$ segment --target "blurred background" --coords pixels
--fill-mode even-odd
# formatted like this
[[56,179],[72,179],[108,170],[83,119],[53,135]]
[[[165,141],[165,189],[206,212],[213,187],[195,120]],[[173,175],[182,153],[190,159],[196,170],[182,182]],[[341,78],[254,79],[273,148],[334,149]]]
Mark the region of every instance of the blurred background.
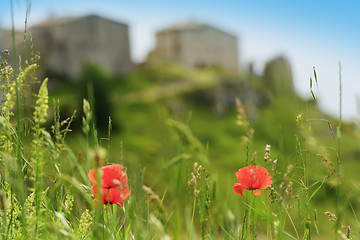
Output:
[[[219,185],[230,186],[219,190],[227,197],[232,190],[231,186],[235,180],[234,173],[244,165],[247,153],[256,161],[261,161],[266,144],[271,144],[272,159],[278,159],[279,171],[284,173],[289,163],[297,166],[299,135],[312,152],[311,171],[311,181],[321,181],[328,172],[319,154],[335,165],[337,144],[333,130],[338,125],[339,105],[339,77],[342,79],[343,128],[342,151],[343,187],[352,208],[346,208],[350,220],[360,205],[358,190],[360,185],[356,178],[359,167],[358,97],[360,92],[359,78],[360,74],[359,16],[360,4],[354,1],[333,2],[308,0],[299,2],[279,1],[264,2],[244,1],[180,1],[132,2],[114,1],[1,1],[0,29],[0,49],[9,49],[12,53],[13,27],[17,52],[24,59],[38,52],[40,56],[38,78],[49,77],[50,98],[59,99],[62,119],[70,116],[77,110],[73,126],[74,132],[68,137],[69,145],[79,153],[85,144],[81,139],[81,113],[83,97],[88,99],[92,107],[100,141],[109,146],[110,162],[126,164],[130,172],[146,168],[145,178],[155,190],[164,191],[174,163],[182,147],[178,138],[174,138],[176,127],[169,119],[184,122],[191,132],[199,141],[191,144],[200,144],[209,161],[204,163],[213,174],[218,177]],[[324,211],[333,209],[335,180],[332,176],[318,193],[315,206]],[[235,97],[242,101],[252,132],[236,124],[237,115]],[[243,136],[252,138],[248,151]],[[326,229],[327,217],[322,215],[319,221],[323,220],[322,228]],[[304,135],[301,120],[310,126]],[[28,28],[24,46],[25,18]],[[111,121],[111,142],[108,138],[108,134]]]
[[[245,2],[229,1],[225,3],[218,1],[213,2],[203,1],[176,1],[170,3],[166,1],[158,1],[154,3],[147,3],[142,1],[122,2],[109,0],[105,2],[93,1],[38,1],[32,1],[28,17],[28,26],[34,26],[49,19],[68,17],[81,17],[91,14],[95,14],[128,25],[131,60],[135,63],[143,62],[156,44],[156,32],[177,23],[191,20],[212,25],[230,33],[237,37],[239,65],[240,71],[246,71],[251,63],[256,73],[261,74],[265,67],[266,62],[277,55],[285,55],[290,64],[296,92],[302,97],[309,96],[309,79],[312,74],[312,67],[316,68],[318,73],[320,90],[317,95],[319,103],[323,110],[335,116],[338,114],[338,95],[339,61],[342,65],[343,91],[343,99],[344,105],[343,112],[345,119],[352,119],[358,117],[357,104],[357,97],[360,91],[358,63],[360,59],[360,47],[358,43],[360,36],[358,29],[360,4],[354,1],[336,2],[319,1],[315,2],[309,0],[296,3],[281,0],[273,2]],[[13,1],[14,17],[14,23],[17,30],[22,31],[27,7],[30,1]],[[4,10],[0,17],[0,28],[11,29],[11,20],[10,1],[3,0],[0,7]]]

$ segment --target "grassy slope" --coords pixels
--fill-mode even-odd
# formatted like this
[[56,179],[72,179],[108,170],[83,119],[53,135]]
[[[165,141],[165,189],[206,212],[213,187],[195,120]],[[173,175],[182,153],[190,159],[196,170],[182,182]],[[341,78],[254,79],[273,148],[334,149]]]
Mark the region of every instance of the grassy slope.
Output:
[[[91,72],[94,89],[103,89],[107,93],[102,95],[105,99],[94,99],[110,106],[109,113],[115,128],[111,141],[111,162],[123,162],[134,175],[145,168],[145,183],[160,193],[165,192],[168,184],[177,184],[169,181],[169,174],[178,174],[177,170],[168,164],[181,150],[172,130],[167,124],[167,119],[172,118],[188,123],[194,134],[205,147],[209,160],[208,169],[217,180],[218,192],[230,205],[239,200],[232,192],[231,186],[236,180],[234,173],[241,167],[245,166],[246,146],[241,143],[241,137],[246,134],[236,123],[236,112],[235,107],[220,115],[214,113],[212,106],[194,101],[190,96],[193,91],[206,89],[210,91],[218,86],[219,73],[213,70],[193,71],[172,66],[166,67],[143,68],[130,76],[120,79],[114,79],[110,76],[103,80],[104,74]],[[256,161],[261,165],[265,165],[262,161],[265,145],[271,144],[271,159],[278,159],[279,171],[283,174],[290,163],[298,168],[303,167],[297,156],[297,137],[305,151],[310,151],[310,178],[312,182],[321,181],[326,174],[326,168],[317,154],[324,154],[335,165],[336,159],[335,148],[336,142],[329,127],[328,121],[336,130],[336,121],[321,113],[315,104],[310,104],[296,97],[275,97],[271,103],[257,109],[256,118],[250,121],[251,126],[254,130],[254,138],[249,147],[249,158],[257,151]],[[343,155],[347,157],[343,161],[343,190],[351,200],[356,212],[360,199],[356,195],[355,187],[360,185],[355,179],[356,174],[358,151],[357,136],[352,124],[345,125],[343,131]],[[327,210],[333,211],[334,180],[331,176],[313,201],[319,213],[320,230],[327,229],[328,225],[326,216],[321,213]],[[296,118],[298,114],[302,114],[304,121],[304,130],[300,131],[297,127]],[[192,162],[198,160],[194,158],[185,163],[188,174],[191,170]],[[346,220],[350,221],[354,219],[350,208],[346,207],[347,216]],[[77,149],[76,136],[70,140],[70,145]],[[119,147],[122,143],[124,159],[122,160]],[[68,97],[69,92],[65,95],[60,94],[61,101],[66,101],[62,96]],[[256,88],[266,92],[256,81]],[[79,96],[74,93],[78,103],[83,96]],[[106,137],[106,132],[100,132],[99,136]],[[300,189],[300,184],[295,184],[294,189]],[[85,72],[83,79],[88,79]],[[316,189],[312,187],[310,192]],[[177,194],[173,192],[167,195]],[[182,176],[183,181],[187,180]],[[184,81],[184,85],[179,84]]]

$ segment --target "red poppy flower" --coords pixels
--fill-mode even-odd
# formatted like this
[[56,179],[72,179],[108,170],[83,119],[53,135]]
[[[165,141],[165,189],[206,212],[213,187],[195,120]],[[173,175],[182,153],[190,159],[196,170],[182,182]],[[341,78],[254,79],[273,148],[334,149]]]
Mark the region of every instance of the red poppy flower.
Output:
[[[121,165],[117,164],[112,165],[104,166],[99,169],[102,175],[101,184],[102,194],[101,198],[101,203],[108,205],[117,204],[122,207],[123,201],[129,197],[130,191],[127,186],[127,177],[126,173],[122,171],[125,168]],[[95,169],[91,169],[88,173],[88,177],[93,184],[91,190],[95,198],[97,199],[97,192],[98,194],[97,185],[98,185],[96,180]]]
[[244,189],[251,190],[253,191],[254,195],[261,195],[261,193],[258,189],[265,189],[272,184],[272,180],[271,176],[266,169],[260,166],[252,165],[239,169],[235,174],[239,182],[240,183],[237,183],[233,184],[233,188],[237,194],[241,194],[242,197],[243,195],[243,191]]

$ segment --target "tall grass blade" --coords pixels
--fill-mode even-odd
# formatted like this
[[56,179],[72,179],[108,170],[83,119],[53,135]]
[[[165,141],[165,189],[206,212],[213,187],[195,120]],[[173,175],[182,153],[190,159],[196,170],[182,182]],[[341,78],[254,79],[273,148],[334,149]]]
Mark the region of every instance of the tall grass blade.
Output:
[[[339,206],[340,204],[340,186],[341,156],[341,136],[342,116],[342,81],[341,68],[341,64],[339,61],[339,117],[338,121],[339,121],[337,129],[337,165],[336,192],[336,216],[337,218],[335,222],[335,233],[337,233],[340,227],[340,219],[341,219]],[[335,239],[337,239],[337,234],[335,234]]]

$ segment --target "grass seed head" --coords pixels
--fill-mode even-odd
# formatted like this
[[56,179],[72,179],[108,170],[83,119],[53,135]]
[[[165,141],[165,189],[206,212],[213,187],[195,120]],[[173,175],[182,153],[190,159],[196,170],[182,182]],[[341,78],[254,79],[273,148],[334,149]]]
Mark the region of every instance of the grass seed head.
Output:
[[248,129],[248,125],[247,118],[243,105],[240,99],[239,98],[235,98],[236,108],[238,113],[237,116],[237,122],[236,120],[237,125],[238,125],[246,130]]
[[336,215],[328,211],[327,211],[323,213],[329,217],[329,221],[336,221],[337,218]]
[[271,155],[270,152],[271,145],[267,144],[266,145],[265,150],[264,161],[267,162],[271,162],[270,155]]
[[93,220],[92,213],[87,209],[85,209],[81,216],[79,223],[79,225],[76,234],[79,238],[80,239],[85,239],[86,236],[89,235],[89,234]]
[[330,160],[328,160],[327,156],[321,154],[317,154],[317,156],[321,157],[324,165],[325,165],[327,172],[326,178],[330,177],[331,176],[336,174],[336,169]]
[[161,200],[159,196],[149,187],[145,185],[143,185],[142,188],[146,194],[149,198],[150,203],[151,201],[155,201],[159,203],[160,205],[161,201]]

